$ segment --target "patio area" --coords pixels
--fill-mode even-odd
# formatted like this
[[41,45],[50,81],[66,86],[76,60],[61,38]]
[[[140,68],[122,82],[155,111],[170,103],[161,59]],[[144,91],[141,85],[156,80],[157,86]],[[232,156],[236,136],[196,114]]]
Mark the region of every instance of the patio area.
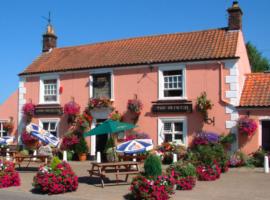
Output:
[[[269,185],[270,183],[270,174],[264,174],[262,168],[256,168],[252,169],[248,168],[234,168],[224,175],[223,173],[221,178],[213,182],[206,182],[198,181],[195,187],[192,191],[176,191],[176,194],[172,196],[172,199],[199,200],[221,199],[240,200],[252,199],[257,200],[264,199],[268,199],[270,195]],[[12,187],[0,190],[0,196],[10,199],[45,199],[49,198],[66,200],[73,199],[89,199],[93,200],[106,199],[115,200],[124,199],[124,197],[129,191],[129,185],[109,185],[103,188],[100,187],[100,180],[94,177],[90,178],[87,170],[90,169],[90,165],[89,161],[84,162],[69,162],[79,178],[79,186],[77,191],[58,195],[52,195],[52,196],[36,194],[31,192],[32,188],[32,179],[36,172],[37,171],[19,171],[22,182],[20,187]],[[120,178],[124,180],[124,176]],[[111,180],[115,180],[114,176]],[[130,177],[128,181],[132,181]]]

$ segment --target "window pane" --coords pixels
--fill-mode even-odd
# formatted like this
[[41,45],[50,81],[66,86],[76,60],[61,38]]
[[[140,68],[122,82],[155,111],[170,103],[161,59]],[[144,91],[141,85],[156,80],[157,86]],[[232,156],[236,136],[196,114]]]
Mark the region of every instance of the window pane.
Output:
[[169,71],[163,71],[163,75],[165,76],[170,75],[182,75],[182,70],[171,70]]
[[57,136],[57,132],[55,131],[51,131],[49,132],[55,136]]
[[180,89],[176,90],[164,90],[164,97],[177,97],[182,96],[182,90]]
[[183,142],[183,135],[181,134],[175,134],[175,140],[182,140]]
[[49,123],[47,122],[43,122],[43,129],[45,130],[49,130]]
[[174,124],[174,128],[176,132],[182,132],[183,130],[183,123],[181,122],[175,122]]
[[51,122],[50,125],[50,130],[56,130],[56,122]]
[[111,98],[111,74],[107,73],[105,74],[101,74],[93,75],[93,96],[94,98],[103,97]]
[[168,87],[168,83],[165,83],[164,88],[167,89]]
[[165,142],[172,142],[172,134],[164,134],[164,138]]
[[171,126],[173,125],[169,122],[165,122],[164,125],[164,130],[167,131],[171,131]]

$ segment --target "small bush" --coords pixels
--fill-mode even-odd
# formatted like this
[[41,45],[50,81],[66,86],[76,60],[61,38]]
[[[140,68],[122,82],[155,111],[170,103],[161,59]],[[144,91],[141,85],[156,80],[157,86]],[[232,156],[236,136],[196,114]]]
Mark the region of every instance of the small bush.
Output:
[[148,177],[153,177],[155,179],[162,174],[162,167],[160,157],[156,156],[157,155],[150,154],[147,158],[144,163],[145,176]]
[[86,143],[84,138],[82,137],[81,137],[78,144],[75,145],[75,152],[78,154],[87,153],[88,151],[88,147]]

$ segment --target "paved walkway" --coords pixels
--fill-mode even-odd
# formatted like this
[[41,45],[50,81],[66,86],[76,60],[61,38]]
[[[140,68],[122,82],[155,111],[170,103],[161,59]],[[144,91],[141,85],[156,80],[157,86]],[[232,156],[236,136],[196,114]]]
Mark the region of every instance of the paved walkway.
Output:
[[[193,191],[177,191],[175,195],[172,196],[172,199],[194,200],[244,200],[258,200],[269,199],[270,195],[270,175],[262,173],[262,169],[252,169],[243,168],[239,169],[231,169],[229,173],[222,175],[221,179],[213,182],[198,182]],[[0,200],[4,199],[33,200],[39,199],[70,200],[77,199],[98,200],[102,199],[117,200],[123,199],[123,196],[129,192],[129,185],[106,186],[103,189],[99,186],[95,186],[95,184],[100,184],[99,180],[94,178],[90,179],[86,170],[90,167],[89,162],[70,162],[75,172],[79,177],[79,186],[77,191],[75,192],[58,195],[52,195],[52,196],[36,194],[31,193],[32,186],[31,185],[33,177],[36,172],[30,171],[26,171],[20,172],[22,183],[20,187],[13,187],[0,190]]]

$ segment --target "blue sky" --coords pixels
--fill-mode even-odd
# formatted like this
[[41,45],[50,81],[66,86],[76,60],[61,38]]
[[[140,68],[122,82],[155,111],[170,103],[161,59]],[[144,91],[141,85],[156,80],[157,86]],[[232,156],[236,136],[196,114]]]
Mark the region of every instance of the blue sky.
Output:
[[[0,67],[1,71],[0,86],[0,104],[18,87],[18,74],[32,62],[41,52],[42,33],[44,32],[46,26],[46,22],[41,16],[47,16],[50,10],[52,14],[52,22],[58,37],[58,47],[75,45],[140,36],[167,33],[184,32],[222,27],[227,26],[227,14],[226,9],[232,4],[232,0],[78,0],[74,1],[60,0],[1,0],[0,7]],[[246,41],[251,41],[266,57],[270,58],[270,28],[269,24],[270,16],[270,0],[264,0],[257,1],[247,0],[239,0],[240,5],[244,13],[243,20],[243,29]]]

